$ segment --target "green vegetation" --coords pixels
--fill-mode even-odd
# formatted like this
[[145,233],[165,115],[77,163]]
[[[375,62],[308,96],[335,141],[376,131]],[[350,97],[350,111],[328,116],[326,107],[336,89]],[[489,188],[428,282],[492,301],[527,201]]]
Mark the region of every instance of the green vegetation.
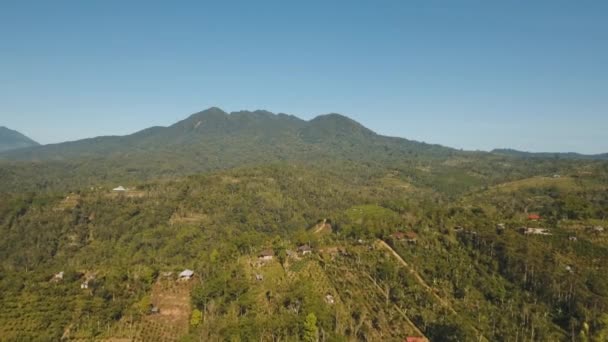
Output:
[[[135,134],[141,138],[195,130],[194,125],[204,118],[209,130],[224,129],[217,137],[239,142],[233,148],[217,141],[205,147],[187,133],[181,139],[194,139],[191,149],[168,157],[154,149],[127,155],[100,157],[105,139],[89,156],[82,156],[83,145],[73,145],[74,159],[37,162],[10,161],[0,166],[0,236],[0,337],[8,341],[39,341],[109,339],[157,341],[252,341],[401,341],[407,336],[424,336],[434,341],[466,341],[561,340],[604,341],[608,330],[608,231],[608,164],[601,161],[510,157],[459,151],[379,136],[342,116],[330,115],[306,122],[296,118],[262,112],[227,115],[213,110],[166,129],[157,128]],[[550,235],[522,235],[520,227],[545,228]],[[278,131],[255,143],[269,119]],[[191,280],[177,280],[184,268],[195,271]],[[210,164],[187,158],[197,149]],[[276,144],[279,135],[288,135],[294,144]],[[120,182],[130,190],[123,192],[111,191]],[[308,254],[297,248],[304,245],[313,248]],[[528,220],[531,213],[540,215],[540,220]],[[130,163],[142,165],[128,172]],[[197,171],[216,171],[184,176]],[[237,130],[243,139],[229,133]],[[31,149],[32,156],[43,150]]]

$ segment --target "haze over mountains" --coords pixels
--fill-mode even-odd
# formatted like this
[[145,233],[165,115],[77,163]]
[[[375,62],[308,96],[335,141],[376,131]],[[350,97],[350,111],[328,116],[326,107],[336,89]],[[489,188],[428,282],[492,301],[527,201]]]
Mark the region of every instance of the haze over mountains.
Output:
[[0,152],[16,149],[34,146],[40,145],[35,141],[24,135],[16,131],[0,125]]
[[[419,172],[432,164],[437,166],[436,172],[459,173],[476,183],[482,179],[486,182],[493,178],[491,170],[508,165],[512,159],[596,159],[605,159],[606,155],[588,156],[573,154],[533,154],[508,150],[499,150],[491,152],[466,151],[399,138],[379,135],[348,117],[338,114],[322,115],[307,121],[292,115],[276,114],[263,110],[226,113],[221,109],[212,107],[167,127],[151,127],[127,136],[106,136],[41,146],[33,145],[0,153],[0,176],[7,180],[1,187],[5,190],[16,190],[19,185],[33,189],[81,187],[108,182],[138,182],[162,178],[172,178],[237,167],[286,162],[318,166],[345,162],[357,165],[374,165],[405,169],[417,178],[431,182],[435,177]],[[508,171],[519,176],[530,174],[543,163],[526,166],[523,162]],[[471,174],[472,164],[482,163],[488,170],[487,174]],[[468,188],[469,181],[456,182],[455,178],[451,181],[455,187]]]
[[[386,144],[401,150],[410,150],[415,148],[434,149],[444,152],[451,150],[398,138],[391,138],[378,135],[347,117],[337,114],[322,115],[308,121],[287,114],[275,114],[265,111],[244,111],[227,113],[218,108],[210,108],[193,115],[168,127],[151,127],[127,136],[106,136],[25,149],[4,154],[0,158],[15,160],[63,160],[86,157],[124,157],[153,152],[162,154],[167,152],[182,154],[195,154],[206,159],[194,150],[198,147],[203,148],[212,144],[222,145],[220,154],[224,158],[229,157],[230,152],[235,149],[265,148],[279,157],[289,157],[283,152],[312,153],[320,151],[331,154],[345,150],[359,144],[381,145]],[[319,143],[327,150],[320,149]]]
[[[270,154],[280,158],[291,158],[294,152],[307,153],[343,154],[356,145],[364,144],[377,147],[386,143],[386,148],[409,153],[419,149],[436,154],[455,153],[456,149],[412,141],[406,139],[379,135],[346,116],[335,114],[320,115],[309,121],[303,120],[293,115],[277,114],[262,110],[227,113],[215,107],[197,113],[168,127],[151,127],[126,136],[103,136],[68,142],[45,145],[41,145],[20,133],[0,126],[0,159],[11,160],[49,160],[62,161],[80,158],[131,157],[144,154],[155,153],[162,155],[166,152],[189,155],[193,153],[199,158],[205,159],[200,153],[192,150],[197,146],[223,145],[222,159],[231,159],[231,151],[236,149],[245,150],[255,147],[269,149]],[[525,152],[506,148],[492,150],[491,153],[516,157],[556,157],[572,159],[608,159],[608,154],[587,155],[576,153],[543,153]],[[212,153],[207,155],[207,159],[220,158],[219,154]],[[176,150],[167,151],[168,147]]]

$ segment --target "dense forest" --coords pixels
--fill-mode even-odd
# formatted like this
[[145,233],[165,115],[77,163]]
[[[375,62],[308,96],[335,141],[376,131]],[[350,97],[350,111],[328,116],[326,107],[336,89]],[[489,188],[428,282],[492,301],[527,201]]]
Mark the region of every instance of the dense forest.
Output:
[[[104,138],[102,142],[86,142],[11,151],[0,166],[0,341],[100,340],[105,341],[402,341],[410,335],[434,341],[604,341],[608,340],[608,163],[601,160],[519,156],[464,151],[379,136],[344,117],[332,115],[306,122],[290,116],[259,113],[228,114],[213,109],[169,128],[154,128],[135,135],[168,139],[165,150],[146,141],[129,142],[133,137]],[[205,144],[188,134],[175,141],[170,130],[194,129],[202,115],[224,133],[200,133]],[[274,135],[259,134],[269,119],[277,122]],[[86,155],[87,145],[98,147]]]

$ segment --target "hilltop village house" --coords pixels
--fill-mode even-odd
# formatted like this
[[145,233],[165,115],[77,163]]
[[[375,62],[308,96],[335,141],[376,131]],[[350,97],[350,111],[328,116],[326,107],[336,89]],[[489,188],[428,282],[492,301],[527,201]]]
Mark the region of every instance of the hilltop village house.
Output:
[[81,283],[80,288],[83,289],[88,289],[92,281],[95,280],[95,275],[93,274],[87,274],[85,277],[84,281]]
[[603,233],[604,231],[604,227],[600,226],[595,226],[591,229],[595,232],[598,233]]
[[406,232],[405,237],[407,242],[410,243],[417,243],[417,234],[414,232],[409,231],[411,232]]
[[541,218],[539,214],[529,214],[528,216],[528,220],[533,221],[537,221],[541,219],[539,218]]
[[64,274],[64,273],[62,270],[61,272],[54,274],[53,279],[52,277],[51,282],[58,282],[62,280],[63,280]]
[[549,231],[548,229],[542,228],[536,228],[522,227],[519,231],[525,235],[552,235]]
[[312,248],[310,246],[306,245],[303,245],[298,247],[298,252],[302,255],[307,255],[312,253]]
[[425,337],[421,337],[407,336],[404,342],[428,342],[428,339],[424,338]]
[[113,191],[118,192],[125,192],[126,190],[127,189],[122,186],[119,186],[115,188],[114,187]]
[[180,273],[179,276],[179,280],[182,281],[187,281],[191,279],[193,277],[194,273],[192,270],[186,269]]
[[258,256],[258,259],[262,261],[268,261],[272,260],[274,256],[274,252],[272,250],[268,249],[260,252]]
[[392,234],[391,235],[391,236],[394,240],[401,241],[405,239],[405,233],[401,232],[396,232]]
[[398,241],[406,241],[409,243],[416,243],[417,241],[417,234],[414,232],[410,231],[405,233],[403,232],[396,232],[392,234],[391,235],[392,238]]

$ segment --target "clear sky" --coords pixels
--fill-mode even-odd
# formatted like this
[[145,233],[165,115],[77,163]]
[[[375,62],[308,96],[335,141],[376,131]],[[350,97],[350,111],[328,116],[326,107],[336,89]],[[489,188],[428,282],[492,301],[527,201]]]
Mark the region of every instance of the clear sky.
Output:
[[329,1],[126,1],[0,0],[0,124],[22,132],[44,144],[100,135],[128,134],[153,125],[169,125],[207,107],[218,106],[227,111],[260,109],[289,113],[308,119],[331,111],[345,114],[379,133],[467,149],[515,148],[532,151],[573,151],[587,153],[608,152],[608,1],[451,1]]

